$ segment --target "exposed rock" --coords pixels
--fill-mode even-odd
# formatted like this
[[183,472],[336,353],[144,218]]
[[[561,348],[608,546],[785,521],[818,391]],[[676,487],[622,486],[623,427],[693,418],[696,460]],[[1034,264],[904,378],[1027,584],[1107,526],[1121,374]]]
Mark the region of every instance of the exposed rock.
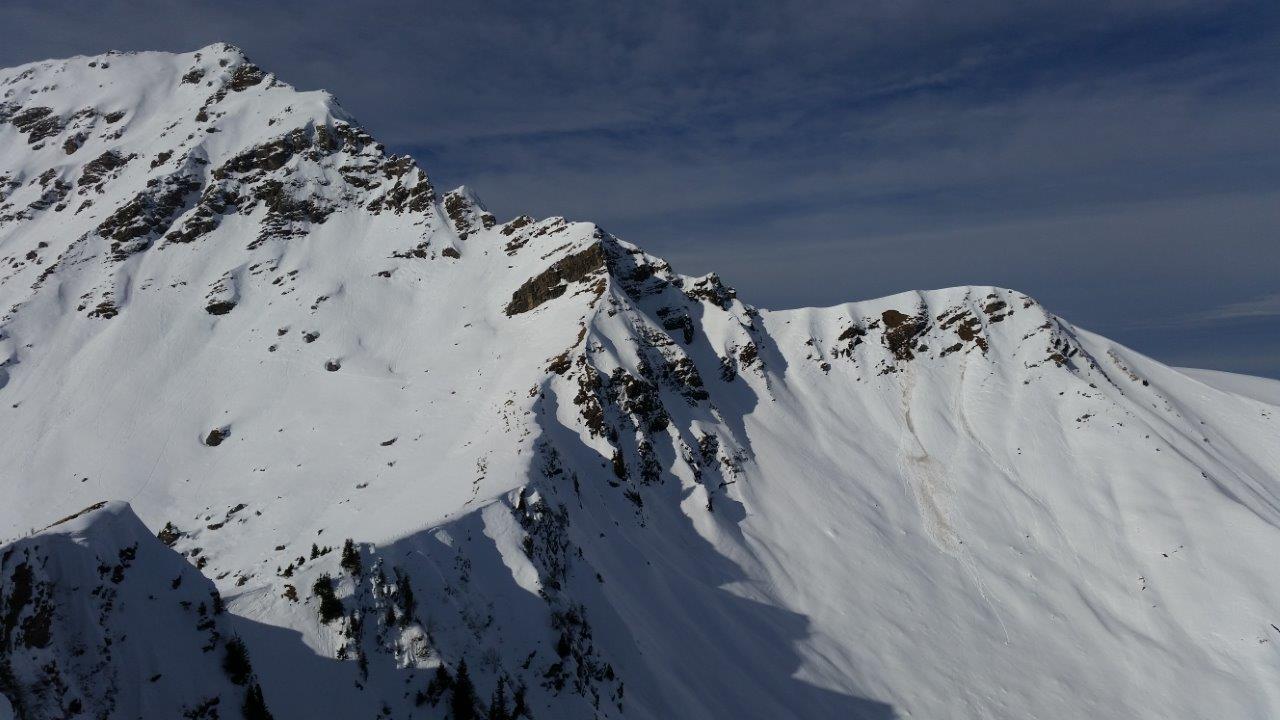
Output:
[[237,68],[232,74],[230,80],[226,86],[228,90],[235,92],[239,92],[254,86],[262,82],[265,77],[265,73],[257,66],[251,63],[247,63]]
[[232,301],[218,301],[209,304],[205,307],[206,312],[212,315],[225,315],[232,311],[235,307],[236,303]]
[[43,191],[40,197],[29,205],[28,209],[34,211],[40,211],[56,206],[59,210],[63,208],[61,204],[68,194],[72,186],[58,177],[58,171],[50,168],[37,179]]
[[896,310],[891,309],[883,312],[881,318],[884,324],[883,342],[897,360],[907,361],[914,358],[913,350],[917,349],[916,342],[917,338],[927,330],[927,322],[923,316],[909,316]]
[[147,189],[139,193],[128,203],[109,216],[98,226],[97,231],[101,236],[111,240],[112,260],[121,260],[150,246],[150,239],[168,227],[184,208],[187,197],[201,186],[199,180],[188,176],[169,176],[149,181]]
[[100,182],[104,176],[126,165],[134,156],[125,157],[114,150],[108,150],[84,165],[82,174],[77,182],[78,186],[94,185]]
[[606,256],[602,245],[597,241],[585,249],[561,259],[543,272],[527,281],[513,293],[512,299],[505,309],[506,315],[511,316],[529,311],[552,299],[559,297],[564,294],[569,283],[576,282],[584,279],[593,273],[604,269],[606,265]]
[[74,154],[83,144],[88,137],[83,133],[76,133],[66,139],[63,144],[64,151],[69,155]]
[[9,120],[20,132],[28,135],[28,143],[33,145],[46,138],[60,134],[65,126],[63,119],[54,114],[51,108],[38,106],[24,109],[13,115]]
[[240,196],[218,184],[212,184],[206,187],[195,207],[181,227],[170,231],[165,236],[166,241],[172,243],[189,243],[211,232],[219,226],[223,214],[244,200]]
[[686,345],[692,343],[695,335],[695,327],[692,319],[684,309],[680,308],[674,311],[664,308],[658,312],[664,329],[672,332],[679,331],[683,341]]
[[527,215],[522,215],[504,225],[500,232],[504,235],[510,236],[516,231],[532,223],[533,219]]
[[88,317],[106,319],[110,319],[119,314],[119,310],[112,300],[108,299],[99,303],[93,310],[88,313]]
[[737,296],[736,290],[723,284],[721,280],[716,274],[712,273],[695,281],[685,292],[690,298],[711,304],[726,310],[729,305]]
[[217,179],[227,178],[235,174],[245,174],[254,171],[272,171],[282,168],[296,154],[306,151],[313,147],[312,137],[304,128],[298,128],[271,142],[256,146],[237,155],[213,171],[213,177]]
[[[168,547],[172,547],[184,534],[171,522],[167,522],[163,528],[157,534],[157,538]],[[206,438],[206,444],[209,445],[209,438]],[[212,436],[212,431],[209,436]]]
[[837,338],[837,343],[843,343],[843,345],[838,345],[831,350],[833,356],[838,357],[852,358],[855,350],[863,341],[866,335],[867,331],[860,323],[853,323],[840,334]]
[[444,200],[445,214],[453,221],[454,227],[460,239],[465,240],[470,234],[479,230],[492,228],[496,223],[496,218],[490,213],[482,208],[471,195],[462,188],[446,193]]

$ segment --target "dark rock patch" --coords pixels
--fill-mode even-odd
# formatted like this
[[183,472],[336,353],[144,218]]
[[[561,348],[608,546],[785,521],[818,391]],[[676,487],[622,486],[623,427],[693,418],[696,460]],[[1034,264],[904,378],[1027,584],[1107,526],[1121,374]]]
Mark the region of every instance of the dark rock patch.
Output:
[[906,361],[914,358],[913,350],[917,350],[916,339],[927,330],[927,322],[923,316],[909,316],[896,310],[891,309],[883,312],[881,316],[885,328],[883,336],[884,343],[896,359]]
[[527,281],[513,293],[512,299],[505,309],[506,315],[511,316],[532,310],[546,302],[561,296],[566,292],[568,283],[582,280],[597,271],[604,269],[606,265],[606,256],[602,245],[598,242],[581,251],[565,257],[555,263],[545,271]]
[[273,171],[281,168],[296,154],[304,152],[313,146],[313,141],[305,129],[298,128],[273,141],[256,146],[242,152],[214,170],[213,175],[216,179],[227,178],[234,174],[245,174],[254,171]]
[[70,155],[75,153],[83,144],[87,138],[87,135],[83,133],[77,133],[66,139],[63,144],[63,148],[66,154]]
[[854,323],[844,330],[837,338],[837,342],[845,344],[844,345],[833,348],[833,355],[837,357],[846,357],[851,358],[855,349],[862,343],[866,333],[866,329],[859,324]]
[[195,177],[171,176],[150,181],[147,189],[139,193],[130,201],[106,218],[97,229],[100,235],[111,240],[112,259],[120,261],[151,246],[150,238],[169,225],[184,209],[187,196],[200,187],[200,183]]
[[88,313],[89,317],[105,319],[110,319],[119,314],[118,308],[111,299],[106,299],[99,303],[93,310]]
[[[683,341],[686,345],[692,343],[695,335],[695,331],[692,318],[682,309],[679,309],[673,313],[669,312],[662,320],[662,324],[664,329],[671,332],[680,331]],[[660,316],[664,314],[659,311]]]
[[265,77],[265,73],[257,66],[251,63],[239,66],[232,74],[230,80],[227,85],[227,89],[236,92],[242,91],[257,85],[262,82]]
[[527,215],[521,215],[504,225],[500,232],[504,235],[510,236],[516,231],[532,223],[533,219]]
[[723,284],[720,278],[713,273],[696,281],[691,287],[685,290],[686,295],[695,300],[712,304],[723,309],[727,309],[729,305],[737,296],[736,290]]
[[562,376],[571,368],[572,364],[569,355],[569,351],[566,351],[551,360],[547,367],[548,371]]
[[46,138],[60,134],[65,126],[61,117],[54,114],[51,108],[45,107],[32,107],[21,110],[10,118],[10,122],[22,133],[26,134],[28,138],[28,143],[33,145]]
[[[446,214],[452,221],[460,239],[465,240],[469,234],[481,228],[486,229],[492,228],[496,223],[496,219],[492,214],[477,207],[471,199],[460,193],[451,192],[446,195],[444,204]],[[478,228],[475,219],[480,220]]]
[[133,155],[126,157],[113,150],[108,150],[89,162],[85,164],[82,174],[76,184],[81,187],[99,183],[103,177],[124,166],[131,160]]
[[618,367],[609,378],[608,386],[604,392],[605,397],[617,404],[622,413],[631,416],[636,426],[650,432],[662,432],[668,427],[670,418],[661,401],[658,387],[647,379],[636,377]]
[[680,392],[691,405],[709,399],[709,395],[705,389],[702,379],[693,361],[687,357],[681,357],[674,360],[669,360],[666,369],[667,375]]
[[229,313],[235,308],[236,304],[234,301],[218,301],[209,304],[205,307],[206,312],[212,315],[224,315]]
[[43,191],[40,198],[30,204],[27,209],[39,211],[54,207],[58,211],[64,207],[63,202],[72,188],[70,184],[57,177],[58,173],[55,169],[51,169],[39,176],[38,181]]
[[[184,534],[171,522],[167,522],[163,528],[157,534],[157,538],[168,547],[172,547]],[[209,444],[207,438],[205,444]]]
[[242,198],[234,192],[224,188],[217,184],[212,184],[206,187],[189,218],[184,222],[181,228],[172,230],[165,235],[165,240],[169,243],[190,243],[214,230],[220,225],[223,214],[243,202]]
[[[435,190],[424,172],[413,164],[412,159],[407,156],[400,158],[392,157],[383,170],[387,176],[397,178],[395,185],[384,194],[369,202],[365,208],[378,215],[385,209],[401,215],[406,210],[412,213],[424,213],[436,198]],[[361,187],[369,187],[376,183],[367,181],[353,174],[344,174],[344,178],[348,183]],[[415,178],[411,184],[406,184],[405,177],[410,170],[416,170]],[[400,169],[401,164],[406,167]]]

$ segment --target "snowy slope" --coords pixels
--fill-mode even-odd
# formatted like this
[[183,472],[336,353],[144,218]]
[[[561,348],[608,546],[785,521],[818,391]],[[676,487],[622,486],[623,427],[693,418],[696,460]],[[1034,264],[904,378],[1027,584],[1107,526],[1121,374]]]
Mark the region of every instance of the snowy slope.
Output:
[[[1067,323],[1022,294],[998,288],[957,287],[819,309],[756,311],[714,276],[691,278],[590,224],[522,217],[499,223],[467,188],[440,194],[411,159],[389,156],[327,94],[295,92],[228,45],[182,55],[150,53],[52,61],[0,71],[0,457],[0,536],[17,538],[102,500],[121,501],[7,545],[1,610],[22,626],[42,608],[12,601],[16,553],[44,553],[51,604],[55,643],[32,649],[21,632],[0,638],[10,674],[1,689],[29,717],[63,717],[77,698],[84,716],[178,715],[200,698],[220,697],[223,716],[235,717],[249,688],[258,686],[273,717],[448,717],[464,660],[484,711],[496,704],[536,717],[737,718],[1265,718],[1280,713],[1278,581],[1267,563],[1280,544],[1280,411],[1258,392],[1172,369]],[[96,610],[77,603],[94,579],[86,562],[139,546],[124,584],[160,598],[180,565],[223,597],[219,646],[209,651],[135,629],[131,639],[189,671],[170,689],[139,692],[142,664],[111,655],[107,677],[86,669],[70,647],[87,644]],[[237,686],[217,664],[229,636],[243,639],[254,677]],[[114,608],[113,633],[154,622],[137,595]],[[43,686],[28,673],[52,657],[66,683]],[[184,627],[187,616],[168,609],[155,628]]]
[[1280,406],[1280,380],[1248,376],[1221,371],[1186,368],[1178,368],[1182,373],[1216,389],[1254,399],[1272,405]]

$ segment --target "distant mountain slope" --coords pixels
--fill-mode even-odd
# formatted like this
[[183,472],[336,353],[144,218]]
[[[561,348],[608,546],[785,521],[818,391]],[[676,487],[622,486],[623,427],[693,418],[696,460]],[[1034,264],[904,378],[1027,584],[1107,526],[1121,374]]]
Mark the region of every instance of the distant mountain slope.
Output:
[[1254,399],[1271,405],[1280,406],[1280,380],[1255,377],[1220,371],[1185,368],[1179,368],[1180,372],[1209,386],[1222,391]]
[[[757,311],[714,275],[692,278],[589,223],[520,217],[500,223],[466,187],[440,194],[410,158],[391,156],[326,94],[296,92],[225,44],[182,55],[147,53],[51,61],[0,71],[0,450],[0,535],[17,538],[3,552],[3,691],[21,717],[239,717],[252,689],[273,717],[447,718],[471,711],[542,718],[1264,718],[1280,713],[1278,580],[1268,562],[1280,546],[1280,409],[1257,398],[1261,384],[1184,374],[1069,324],[1018,292],[982,286],[925,291],[819,309]],[[251,677],[221,668],[233,636],[252,660]],[[201,616],[196,596],[217,592],[226,612]],[[65,524],[32,531],[103,500],[117,501]],[[185,629],[212,622],[216,640]],[[41,599],[19,593],[29,575]]]

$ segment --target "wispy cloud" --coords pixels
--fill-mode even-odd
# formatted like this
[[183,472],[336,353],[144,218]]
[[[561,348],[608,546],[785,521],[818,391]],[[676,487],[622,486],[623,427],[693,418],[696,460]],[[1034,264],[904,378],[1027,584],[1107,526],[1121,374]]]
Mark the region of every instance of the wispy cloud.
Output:
[[1187,315],[1182,319],[1182,323],[1201,324],[1222,321],[1280,317],[1280,291],[1247,301],[1224,304],[1206,311]]

